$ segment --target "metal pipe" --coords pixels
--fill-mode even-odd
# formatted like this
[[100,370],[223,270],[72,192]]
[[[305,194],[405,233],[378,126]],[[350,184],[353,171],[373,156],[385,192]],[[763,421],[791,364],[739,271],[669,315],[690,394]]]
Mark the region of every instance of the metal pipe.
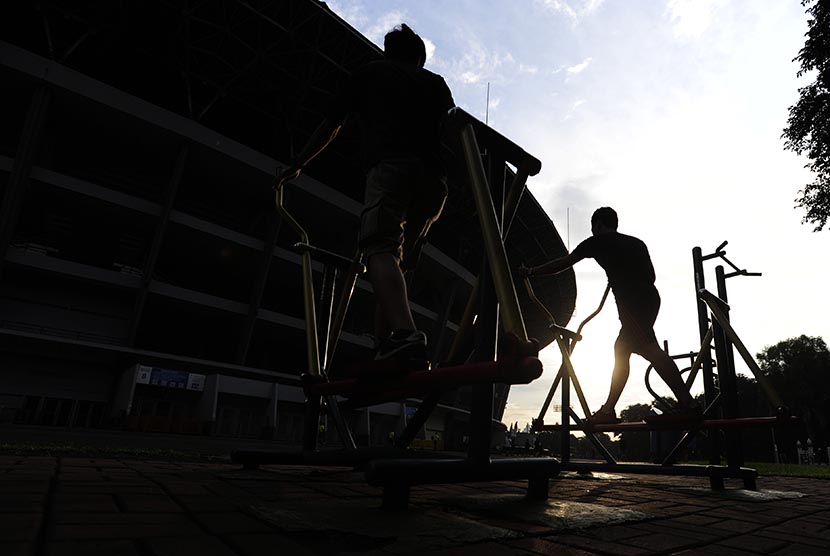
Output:
[[[320,376],[320,367],[319,347],[316,322],[316,313],[314,295],[312,261],[310,252],[306,250],[301,254],[303,281],[303,292],[308,370],[309,374],[315,377]],[[303,243],[310,243],[308,234],[294,218],[284,207],[283,193],[285,188],[280,183],[276,189],[275,202],[277,212],[289,226],[297,232]]]
[[464,124],[460,130],[461,142],[480,223],[486,252],[505,330],[515,335],[525,343],[528,339],[512,278],[491,195],[480,157],[479,150],[472,124]]
[[697,373],[702,364],[705,357],[710,358],[709,350],[713,335],[712,326],[710,325],[701,343],[701,347],[697,354],[697,355],[693,362],[688,376],[686,380],[686,386],[690,389],[696,379]]
[[339,340],[347,311],[351,300],[358,275],[362,273],[365,269],[361,261],[361,254],[359,248],[353,259],[353,262],[343,277],[343,282],[337,304],[332,318],[325,357],[325,369],[328,375],[331,376],[330,370],[334,356]]
[[[701,247],[693,247],[693,267],[696,297],[695,301],[697,309],[699,333],[701,340],[701,351],[707,354],[702,363],[704,390],[704,402],[710,406],[717,395],[714,380],[714,371],[710,353],[712,337],[706,342],[707,332],[710,328],[706,303],[698,297],[697,292],[705,288],[705,278],[703,264],[704,260],[718,255],[728,242],[723,242],[716,250],[716,254],[703,257]],[[720,464],[720,438],[716,435],[711,435],[708,440],[709,462],[713,465]]]
[[708,305],[713,317],[721,326],[764,391],[771,403],[777,408],[783,407],[783,403],[780,397],[770,383],[767,377],[761,372],[760,368],[734,330],[720,307],[721,300],[706,290],[701,290],[699,293],[700,298]]

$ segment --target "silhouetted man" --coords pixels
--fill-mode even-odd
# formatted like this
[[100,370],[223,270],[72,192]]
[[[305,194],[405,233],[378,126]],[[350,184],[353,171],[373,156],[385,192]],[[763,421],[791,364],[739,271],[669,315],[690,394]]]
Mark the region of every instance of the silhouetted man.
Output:
[[353,113],[359,117],[362,132],[364,164],[367,169],[364,205],[362,213],[359,244],[364,256],[376,299],[376,333],[379,343],[376,359],[427,359],[426,335],[416,329],[409,304],[403,272],[414,268],[429,228],[440,215],[447,195],[446,172],[440,156],[442,124],[448,110],[454,106],[453,98],[443,78],[423,68],[426,54],[424,41],[403,23],[388,33],[384,40],[384,60],[370,63],[354,73],[347,86],[326,111],[324,120],[313,134],[292,165],[278,173],[277,179],[298,175],[302,168],[334,139],[348,114]]
[[593,258],[605,271],[615,297],[622,328],[615,343],[615,364],[607,401],[589,420],[592,424],[604,424],[620,422],[615,413],[615,407],[623,391],[629,375],[631,354],[636,353],[647,359],[670,388],[678,400],[677,411],[673,418],[700,418],[701,412],[689,392],[674,361],[659,347],[653,328],[660,306],[660,297],[655,285],[655,273],[646,245],[639,239],[617,232],[618,220],[616,212],[611,207],[603,207],[596,210],[592,216],[592,236],[579,244],[571,254],[548,262],[536,267],[522,267],[518,270],[524,277],[559,273],[586,258]]

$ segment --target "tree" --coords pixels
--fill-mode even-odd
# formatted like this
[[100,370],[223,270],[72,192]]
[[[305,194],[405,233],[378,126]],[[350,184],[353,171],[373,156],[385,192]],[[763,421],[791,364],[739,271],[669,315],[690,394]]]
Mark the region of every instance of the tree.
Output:
[[801,416],[805,425],[806,435],[813,440],[814,446],[823,448],[830,444],[830,351],[822,338],[803,335],[765,348],[758,356],[759,366],[779,393],[785,404],[792,410],[793,414]]
[[805,166],[815,173],[815,180],[805,186],[796,199],[797,206],[807,210],[802,222],[815,224],[814,232],[822,230],[830,217],[830,0],[802,0],[802,6],[809,6],[806,11],[809,15],[807,38],[796,59],[801,65],[798,76],[815,72],[815,81],[799,90],[800,97],[797,103],[790,107],[787,126],[784,130],[785,148],[801,156],[805,152],[810,162]]
[[[636,431],[630,431],[628,432],[622,432],[619,436],[620,440],[619,444],[620,448],[621,458],[626,461],[649,461],[654,457],[651,453],[651,437],[648,432]],[[626,407],[620,413],[620,418],[624,421],[628,422],[643,421],[645,417],[649,414],[652,408],[650,404],[637,403]]]

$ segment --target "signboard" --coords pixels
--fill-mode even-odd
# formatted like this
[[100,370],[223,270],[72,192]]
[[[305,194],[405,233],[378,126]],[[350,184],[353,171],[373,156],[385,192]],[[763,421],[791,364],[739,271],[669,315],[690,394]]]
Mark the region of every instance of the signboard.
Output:
[[139,365],[136,377],[136,383],[158,386],[177,389],[184,389],[192,391],[204,391],[205,375],[154,367]]

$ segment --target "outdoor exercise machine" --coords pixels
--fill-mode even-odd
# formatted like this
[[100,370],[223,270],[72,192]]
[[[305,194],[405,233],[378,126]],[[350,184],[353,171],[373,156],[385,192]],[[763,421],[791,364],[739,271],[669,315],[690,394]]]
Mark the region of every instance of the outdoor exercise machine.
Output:
[[[284,182],[276,185],[276,205],[278,214],[301,237],[296,246],[302,257],[304,307],[308,366],[300,381],[306,395],[302,453],[296,454],[242,451],[232,453],[232,460],[249,468],[266,463],[283,463],[354,465],[364,469],[368,483],[382,487],[384,507],[406,507],[411,486],[421,484],[516,479],[528,479],[528,497],[546,500],[550,478],[559,474],[559,461],[549,458],[490,459],[490,443],[493,427],[494,384],[528,384],[543,374],[538,356],[538,343],[528,338],[503,242],[529,177],[541,171],[540,161],[457,107],[448,114],[448,125],[457,139],[478,216],[484,247],[484,260],[468,305],[464,321],[475,319],[475,325],[461,325],[451,352],[457,354],[469,334],[475,337],[474,353],[457,364],[451,357],[449,366],[418,370],[378,369],[375,363],[367,363],[367,372],[338,378],[331,365],[357,276],[363,269],[359,256],[349,259],[311,245],[308,234],[288,212],[283,201]],[[444,392],[472,384],[468,451],[466,457],[412,458],[412,451],[405,451],[427,419]],[[357,447],[350,429],[341,412],[341,406],[356,407],[421,396],[422,402],[393,449],[369,450]],[[506,193],[497,196],[496,206],[482,161],[480,146],[518,169]],[[320,349],[311,262],[323,262],[327,275],[343,274],[338,296],[334,280],[326,282],[324,347]],[[318,421],[323,413],[333,420],[344,450],[317,451]]]
[[[737,276],[761,276],[739,268],[726,258],[724,248],[728,242],[723,242],[712,254],[704,255],[698,246],[692,250],[701,345],[699,351],[671,357],[675,359],[690,358],[691,362],[685,382],[690,389],[701,369],[703,373],[705,407],[702,421],[684,422],[672,419],[611,424],[592,425],[587,419],[591,413],[571,361],[571,355],[581,336],[582,328],[601,311],[609,292],[607,287],[598,308],[582,322],[575,333],[558,326],[548,312],[549,326],[557,335],[557,342],[562,358],[562,363],[539,413],[532,426],[534,431],[559,431],[561,435],[561,460],[563,469],[584,472],[598,471],[643,474],[659,474],[709,477],[712,489],[722,489],[726,478],[742,479],[745,488],[755,490],[757,470],[744,467],[740,430],[751,427],[769,427],[798,424],[798,420],[790,416],[779,397],[729,322],[729,306],[727,302],[726,279]],[[663,431],[667,430],[686,431],[681,438],[660,464],[618,463],[596,435],[605,432]],[[774,417],[741,417],[738,402],[733,348],[737,350],[776,412]],[[680,454],[698,434],[709,431],[709,466],[676,464]],[[583,432],[606,462],[576,462],[571,459],[571,429]],[[727,273],[722,265],[716,268],[717,296],[705,289],[703,262],[719,257],[734,270]],[[561,418],[559,424],[546,424],[544,420],[558,388],[561,388]],[[646,385],[663,411],[671,411],[671,405],[655,393],[649,382],[650,366],[646,373]],[[571,406],[570,395],[571,385],[577,394],[584,417],[580,417]],[[720,442],[721,432],[726,440],[726,465],[721,465]],[[539,304],[528,279],[524,282],[532,299]],[[715,360],[711,359],[714,341]]]

